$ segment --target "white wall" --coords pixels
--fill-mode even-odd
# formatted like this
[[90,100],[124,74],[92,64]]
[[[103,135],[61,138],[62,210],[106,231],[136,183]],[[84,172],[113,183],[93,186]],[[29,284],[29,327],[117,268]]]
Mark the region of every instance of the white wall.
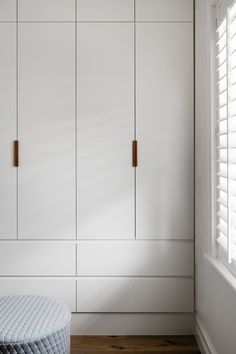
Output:
[[211,119],[211,81],[210,77],[211,67],[211,9],[210,0],[196,0],[196,300],[197,324],[200,328],[210,347],[210,353],[227,354],[235,354],[236,314],[236,294],[214,267],[210,263],[204,254],[210,252],[211,226],[211,133],[210,127]]

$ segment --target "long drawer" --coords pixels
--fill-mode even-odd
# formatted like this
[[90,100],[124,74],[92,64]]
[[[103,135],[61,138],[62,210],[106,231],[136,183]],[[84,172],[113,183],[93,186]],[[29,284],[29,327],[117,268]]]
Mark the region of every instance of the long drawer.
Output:
[[87,242],[85,241],[78,244],[78,251],[77,274],[80,276],[192,276],[194,271],[193,268],[193,242],[167,241],[115,241],[109,242],[105,241],[93,242]]
[[76,279],[68,279],[34,278],[0,278],[0,296],[19,295],[36,295],[52,297],[62,301],[63,302],[68,305],[72,312],[76,312]]
[[89,277],[91,278],[79,278],[77,281],[77,312],[93,313],[126,312],[149,313],[167,312],[171,313],[178,312],[194,312],[194,307],[193,301],[194,297],[193,290],[194,292],[193,279],[185,278],[155,278],[151,277],[147,278],[110,278],[108,277],[100,278]]
[[76,245],[72,243],[60,242],[27,241],[3,241],[0,245],[0,276],[74,276],[76,272]]

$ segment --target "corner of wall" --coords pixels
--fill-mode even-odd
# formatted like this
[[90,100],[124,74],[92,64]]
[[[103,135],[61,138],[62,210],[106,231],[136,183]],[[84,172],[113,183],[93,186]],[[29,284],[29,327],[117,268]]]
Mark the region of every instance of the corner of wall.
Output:
[[195,337],[198,345],[201,352],[201,354],[217,354],[217,353],[211,340],[207,331],[200,321],[196,315],[195,330]]

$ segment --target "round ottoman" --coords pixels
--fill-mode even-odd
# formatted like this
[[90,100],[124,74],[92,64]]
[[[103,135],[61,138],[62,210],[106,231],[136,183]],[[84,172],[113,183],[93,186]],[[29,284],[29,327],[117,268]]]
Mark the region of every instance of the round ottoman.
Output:
[[54,299],[38,296],[8,296],[6,297],[0,297],[0,353],[3,354],[7,353],[12,354],[16,353],[19,354],[29,353],[40,354],[44,353],[57,354],[70,354],[70,322],[71,316],[70,311],[65,305]]

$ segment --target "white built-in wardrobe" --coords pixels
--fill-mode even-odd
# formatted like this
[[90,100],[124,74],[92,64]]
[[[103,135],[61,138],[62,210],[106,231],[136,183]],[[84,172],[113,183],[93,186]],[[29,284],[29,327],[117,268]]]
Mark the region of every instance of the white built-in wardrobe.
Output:
[[193,328],[194,294],[193,268],[194,226],[194,137],[193,82],[193,0],[0,0],[0,295],[21,294],[36,294],[56,297],[67,303],[73,313],[73,332],[83,334],[132,334],[191,333]]

